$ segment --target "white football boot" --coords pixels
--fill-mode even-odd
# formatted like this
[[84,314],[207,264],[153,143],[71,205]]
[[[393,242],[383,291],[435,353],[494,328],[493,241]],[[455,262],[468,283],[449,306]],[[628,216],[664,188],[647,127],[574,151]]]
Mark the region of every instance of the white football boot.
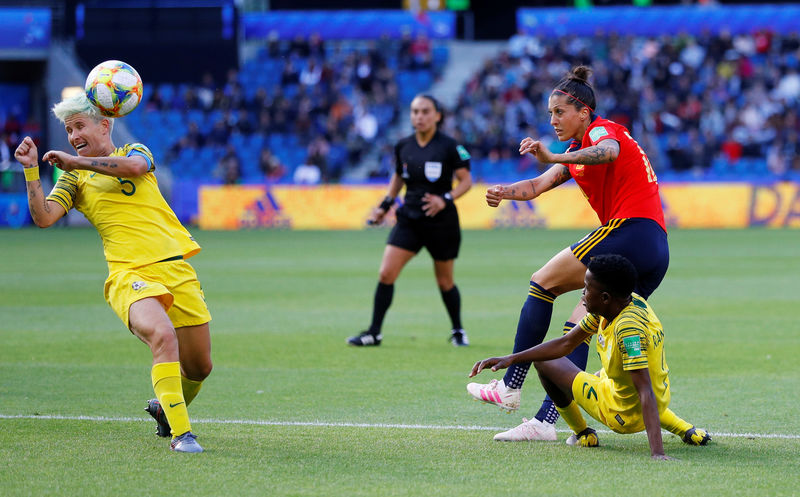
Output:
[[494,441],[528,441],[532,440],[553,441],[557,440],[555,428],[553,424],[546,423],[535,419],[528,420],[523,417],[523,423],[505,432],[499,433],[494,436]]
[[496,405],[502,409],[510,412],[518,409],[520,405],[521,389],[507,388],[502,380],[493,379],[489,384],[469,383],[466,388],[476,401],[477,400]]

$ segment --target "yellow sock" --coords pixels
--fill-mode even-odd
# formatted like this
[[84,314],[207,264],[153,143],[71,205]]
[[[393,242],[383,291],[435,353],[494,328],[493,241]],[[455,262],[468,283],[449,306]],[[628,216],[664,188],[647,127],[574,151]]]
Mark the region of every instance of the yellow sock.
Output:
[[555,407],[561,416],[571,429],[577,434],[586,429],[588,425],[581,413],[577,403],[573,400],[567,407],[563,408]]
[[151,373],[153,388],[170,425],[173,437],[183,434],[191,429],[185,400],[182,393],[180,367],[178,362],[168,362],[153,365]]
[[202,386],[203,382],[201,381],[190,380],[184,376],[181,376],[181,382],[183,394],[187,407],[198,394]]
[[692,425],[676,415],[674,412],[667,408],[660,415],[660,423],[661,427],[671,432],[672,433],[682,437],[692,426]]

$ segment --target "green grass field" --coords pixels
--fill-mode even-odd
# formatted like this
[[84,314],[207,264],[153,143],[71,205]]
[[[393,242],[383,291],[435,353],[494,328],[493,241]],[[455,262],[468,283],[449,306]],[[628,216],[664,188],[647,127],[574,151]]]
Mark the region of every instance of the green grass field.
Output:
[[[212,324],[214,371],[190,409],[194,429],[207,452],[200,455],[172,454],[142,407],[151,396],[149,350],[122,327],[101,295],[106,272],[100,241],[93,229],[0,230],[0,495],[319,495],[330,496],[417,495],[586,495],[800,495],[800,438],[797,434],[800,334],[796,324],[800,233],[787,230],[671,231],[672,265],[662,286],[650,300],[664,324],[673,391],[672,409],[684,418],[711,431],[715,439],[710,447],[691,448],[665,433],[665,451],[677,461],[651,462],[646,436],[600,433],[602,448],[582,450],[564,446],[566,425],[559,421],[559,443],[495,443],[491,436],[535,414],[543,393],[534,376],[525,385],[522,410],[511,415],[471,400],[464,388],[470,367],[477,359],[509,352],[531,273],[557,251],[581,236],[583,232],[532,230],[466,232],[456,272],[472,347],[457,349],[448,344],[449,325],[426,252],[412,261],[398,281],[381,348],[347,348],[345,338],[367,326],[386,231],[344,232],[259,231],[222,233],[194,231],[205,251],[193,259],[214,317]],[[558,299],[549,337],[554,337],[577,300],[577,293]],[[589,369],[600,363],[592,352]]]

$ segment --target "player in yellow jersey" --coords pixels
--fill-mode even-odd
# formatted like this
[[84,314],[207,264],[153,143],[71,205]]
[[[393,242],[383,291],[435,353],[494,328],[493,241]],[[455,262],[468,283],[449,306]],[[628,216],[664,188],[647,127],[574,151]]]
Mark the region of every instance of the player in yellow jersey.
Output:
[[153,358],[151,380],[157,398],[149,401],[145,410],[157,419],[159,436],[172,436],[170,449],[180,452],[203,452],[191,430],[187,408],[212,370],[209,323],[211,319],[195,270],[184,260],[200,252],[200,247],[179,221],[159,191],[155,174],[155,161],[148,148],[138,143],[115,147],[111,138],[113,119],[103,117],[82,94],[56,104],[52,111],[64,125],[70,143],[77,155],[59,151],[48,151],[42,158],[64,171],[50,194],[45,197],[38,173],[38,150],[30,137],[25,137],[16,150],[15,157],[23,165],[28,193],[29,210],[36,225],[43,228],[51,226],[73,207],[84,214],[97,230],[102,240],[109,271],[105,286],[105,298],[113,310],[134,335],[150,347]]
[[[705,445],[712,439],[705,430],[696,428],[677,416],[669,409],[670,389],[664,349],[664,333],[660,322],[646,301],[632,292],[637,278],[636,269],[630,261],[620,255],[602,255],[593,258],[588,265],[583,293],[587,314],[571,331],[561,337],[511,355],[479,361],[472,367],[470,378],[486,368],[496,371],[518,363],[533,362],[544,388],[553,400],[559,412],[575,434],[574,444],[585,446],[599,446],[596,431],[588,427],[577,406],[582,408],[596,419],[618,433],[633,433],[646,430],[653,459],[672,459],[664,454],[661,432],[663,428],[679,436],[689,445]],[[564,356],[593,334],[597,334],[597,349],[603,366],[597,375],[584,372]],[[524,433],[510,433],[503,439],[527,439]],[[525,422],[514,430],[526,427]]]

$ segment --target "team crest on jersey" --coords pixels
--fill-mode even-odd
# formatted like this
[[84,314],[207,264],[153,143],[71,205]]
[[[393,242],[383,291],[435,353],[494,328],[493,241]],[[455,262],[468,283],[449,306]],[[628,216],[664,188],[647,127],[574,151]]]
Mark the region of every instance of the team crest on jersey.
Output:
[[604,348],[605,348],[605,341],[604,337],[600,334],[597,335],[597,340],[600,346]]
[[133,291],[139,291],[147,287],[147,284],[143,281],[136,281],[131,284]]
[[425,176],[430,182],[434,182],[440,178],[442,173],[442,162],[426,161],[424,167],[424,172]]
[[600,138],[609,134],[605,127],[601,126],[598,126],[590,131],[589,134],[590,139],[594,142],[595,142]]

